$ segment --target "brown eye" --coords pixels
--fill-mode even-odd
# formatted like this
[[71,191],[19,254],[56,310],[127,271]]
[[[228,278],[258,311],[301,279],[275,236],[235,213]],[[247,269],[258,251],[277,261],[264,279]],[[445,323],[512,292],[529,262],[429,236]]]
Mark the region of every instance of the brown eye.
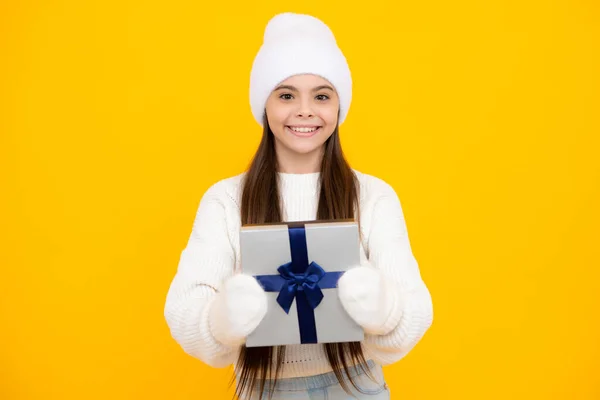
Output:
[[283,93],[285,94],[282,94],[278,97],[284,100],[291,100],[292,96],[292,95],[288,93]]
[[316,96],[317,100],[323,101],[329,99],[329,96],[328,96],[324,94],[321,94]]

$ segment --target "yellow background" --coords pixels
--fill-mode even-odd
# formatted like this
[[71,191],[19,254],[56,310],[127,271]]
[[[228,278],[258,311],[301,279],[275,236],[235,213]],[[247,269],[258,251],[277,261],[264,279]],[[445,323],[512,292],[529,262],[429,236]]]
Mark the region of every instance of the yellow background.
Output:
[[342,127],[343,146],[354,167],[385,179],[395,187],[403,202],[412,245],[434,302],[434,324],[423,340],[403,361],[384,369],[395,399],[600,399],[600,247],[600,139],[600,9],[596,1],[376,1],[352,6],[346,1],[267,2],[133,1],[62,1],[4,1],[0,3],[0,166],[1,176],[0,399],[231,399],[232,391],[226,389],[231,370],[213,370],[183,353],[170,336],[163,315],[164,300],[203,192],[214,181],[243,171],[258,142],[261,130],[251,116],[248,99],[249,70],[269,17],[280,11],[309,12],[329,23],[347,57],[354,77],[354,97],[348,118]]

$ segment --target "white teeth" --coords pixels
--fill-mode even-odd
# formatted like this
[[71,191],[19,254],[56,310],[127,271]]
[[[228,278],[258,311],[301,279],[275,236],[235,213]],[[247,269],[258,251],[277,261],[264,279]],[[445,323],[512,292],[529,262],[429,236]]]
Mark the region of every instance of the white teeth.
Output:
[[314,127],[313,128],[301,127],[290,127],[290,129],[296,132],[303,133],[307,133],[315,131],[318,128]]

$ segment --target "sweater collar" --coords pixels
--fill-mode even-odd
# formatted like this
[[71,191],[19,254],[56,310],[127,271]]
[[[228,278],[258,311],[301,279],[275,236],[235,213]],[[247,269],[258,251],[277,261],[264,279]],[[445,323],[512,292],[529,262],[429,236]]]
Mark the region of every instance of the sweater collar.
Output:
[[320,172],[310,173],[289,173],[277,172],[283,193],[284,192],[292,194],[311,193],[315,193],[319,180]]

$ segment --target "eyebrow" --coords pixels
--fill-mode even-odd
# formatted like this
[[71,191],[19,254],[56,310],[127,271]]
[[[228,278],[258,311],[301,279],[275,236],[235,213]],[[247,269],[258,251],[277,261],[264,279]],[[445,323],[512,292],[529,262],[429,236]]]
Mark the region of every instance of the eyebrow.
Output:
[[[286,89],[291,91],[298,92],[298,89],[293,86],[289,85],[280,85],[274,90],[281,90]],[[333,91],[335,90],[330,86],[328,85],[321,85],[316,87],[311,91],[315,92],[318,91],[322,89],[327,89]]]

